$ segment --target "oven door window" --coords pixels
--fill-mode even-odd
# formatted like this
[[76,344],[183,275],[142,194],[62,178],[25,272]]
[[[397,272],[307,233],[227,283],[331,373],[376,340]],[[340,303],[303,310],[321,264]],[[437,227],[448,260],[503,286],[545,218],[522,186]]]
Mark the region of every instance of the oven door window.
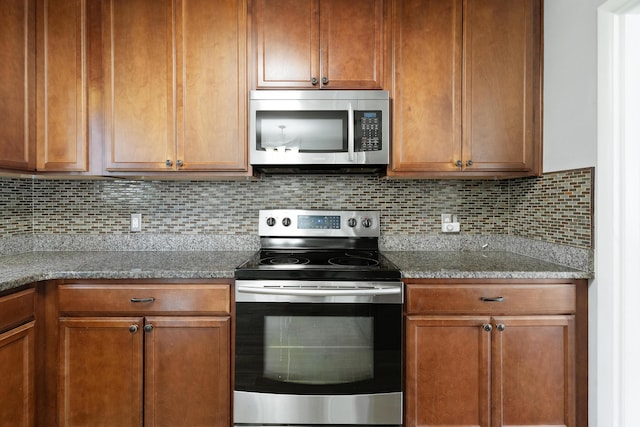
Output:
[[256,111],[256,145],[258,150],[275,151],[313,152],[326,152],[335,153],[348,151],[348,111]]
[[401,367],[401,306],[397,304],[329,304],[237,303],[236,351],[236,390],[273,393],[298,394],[368,394],[400,391]]

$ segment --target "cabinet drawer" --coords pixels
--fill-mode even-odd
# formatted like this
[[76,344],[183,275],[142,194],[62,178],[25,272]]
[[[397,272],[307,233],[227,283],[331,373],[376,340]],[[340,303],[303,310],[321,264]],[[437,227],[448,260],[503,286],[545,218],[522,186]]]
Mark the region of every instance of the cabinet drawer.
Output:
[[35,293],[33,288],[5,296],[0,299],[0,332],[2,332],[34,318],[34,311]]
[[575,286],[571,284],[551,284],[547,285],[529,284],[507,285],[481,285],[420,284],[418,285],[407,285],[406,294],[406,307],[407,313],[470,314],[485,314],[489,315],[504,314],[569,314],[575,312],[576,305]]
[[116,284],[63,284],[58,287],[59,307],[60,312],[94,313],[98,312],[132,314],[169,313],[186,314],[219,313],[229,314],[230,310],[230,286],[225,284],[142,284],[138,285]]

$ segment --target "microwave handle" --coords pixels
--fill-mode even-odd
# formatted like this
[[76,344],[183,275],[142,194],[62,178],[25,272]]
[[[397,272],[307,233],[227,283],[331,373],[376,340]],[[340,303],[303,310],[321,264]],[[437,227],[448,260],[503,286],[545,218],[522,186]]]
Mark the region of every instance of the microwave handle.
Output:
[[348,161],[353,162],[355,161],[354,132],[354,110],[350,101],[348,104],[348,136],[347,134],[348,142]]

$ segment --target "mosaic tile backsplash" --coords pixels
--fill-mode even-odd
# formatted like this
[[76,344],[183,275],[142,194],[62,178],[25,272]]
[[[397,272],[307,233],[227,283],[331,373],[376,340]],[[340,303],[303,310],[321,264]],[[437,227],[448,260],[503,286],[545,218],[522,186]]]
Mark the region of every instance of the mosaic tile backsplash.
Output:
[[543,177],[496,181],[392,180],[369,176],[269,176],[257,181],[199,181],[53,180],[0,178],[0,237],[12,237],[20,235],[129,235],[130,213],[142,213],[143,234],[196,235],[257,235],[257,210],[265,208],[343,209],[369,209],[382,211],[382,235],[440,235],[440,213],[457,214],[462,225],[461,235],[509,235],[586,249],[592,249],[593,169],[581,169],[547,174]]

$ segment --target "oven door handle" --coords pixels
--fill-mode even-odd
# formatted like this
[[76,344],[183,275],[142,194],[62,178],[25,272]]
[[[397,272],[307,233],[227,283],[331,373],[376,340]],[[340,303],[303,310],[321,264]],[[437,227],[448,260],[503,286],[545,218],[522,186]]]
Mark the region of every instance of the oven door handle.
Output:
[[237,292],[256,294],[277,295],[306,296],[366,296],[389,295],[400,294],[402,291],[400,287],[388,288],[364,289],[303,289],[281,288],[269,288],[245,286],[237,286]]

